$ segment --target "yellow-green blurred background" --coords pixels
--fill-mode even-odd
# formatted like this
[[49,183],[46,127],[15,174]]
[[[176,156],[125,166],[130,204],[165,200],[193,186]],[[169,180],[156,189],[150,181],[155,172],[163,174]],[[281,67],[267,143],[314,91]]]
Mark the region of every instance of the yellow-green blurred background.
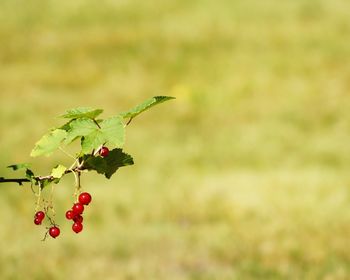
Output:
[[14,184],[0,184],[0,279],[288,279],[350,279],[350,273],[350,29],[350,2],[346,0],[175,0],[171,1],[93,0],[0,0],[0,175],[8,177],[21,176],[4,168],[9,164],[30,161],[39,173],[46,174],[57,163],[70,164],[70,159],[60,152],[46,158],[29,159],[29,153],[34,144],[48,128],[61,124],[62,120],[54,118],[71,107],[86,106],[105,109],[104,117],[126,110],[153,95],[171,95],[178,98],[136,118],[128,128],[126,149],[134,158],[137,165],[120,169],[110,181],[94,173],[83,177],[84,189],[93,195],[93,202],[86,212],[83,233],[75,235],[63,215],[72,202],[73,178],[67,176],[55,190],[57,220],[63,233],[55,240],[40,241],[45,230],[33,225],[34,197],[28,186],[21,188]]

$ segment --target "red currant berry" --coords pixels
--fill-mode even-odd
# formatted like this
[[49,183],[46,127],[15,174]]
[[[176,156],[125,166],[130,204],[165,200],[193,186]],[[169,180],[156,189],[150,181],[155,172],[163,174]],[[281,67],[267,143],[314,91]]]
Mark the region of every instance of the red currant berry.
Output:
[[83,227],[82,223],[75,222],[72,226],[72,230],[76,233],[78,233],[82,231]]
[[80,215],[76,215],[73,219],[74,222],[77,223],[82,223],[83,221],[83,217]]
[[107,157],[109,153],[109,149],[106,147],[104,146],[100,149],[99,154],[103,157]]
[[84,205],[81,203],[75,203],[72,208],[72,210],[74,214],[75,215],[79,215],[83,213],[84,209]]
[[38,218],[41,222],[45,217],[45,213],[42,211],[38,211],[37,213],[36,211],[35,218]]
[[58,235],[59,237],[60,231],[60,229],[58,227],[54,226],[49,229],[49,233],[51,237],[56,238]]
[[37,225],[41,225],[42,221],[41,219],[37,218],[34,219],[34,224]]
[[73,211],[74,210],[68,210],[65,215],[68,220],[69,220],[73,219],[75,215]]
[[87,192],[83,192],[85,193],[81,193],[79,196],[79,202],[84,205],[88,205],[91,201],[92,199],[91,195]]

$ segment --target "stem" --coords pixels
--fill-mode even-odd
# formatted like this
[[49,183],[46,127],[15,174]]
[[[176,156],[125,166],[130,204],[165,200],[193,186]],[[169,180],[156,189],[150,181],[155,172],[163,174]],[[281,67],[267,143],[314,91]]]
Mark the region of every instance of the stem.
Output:
[[26,178],[10,179],[6,179],[2,177],[0,177],[0,183],[7,183],[11,182],[18,183],[20,185],[21,185],[25,182],[30,182],[30,180]]
[[[25,178],[16,178],[6,179],[2,177],[0,177],[0,183],[9,183],[14,182],[12,183],[17,183],[20,185],[21,185],[26,182],[31,182],[29,179]],[[75,167],[73,166],[77,163],[75,162],[70,169],[67,169],[64,174],[65,175],[69,173],[73,173],[82,171],[85,168],[81,165],[77,166],[79,167]],[[53,181],[55,178],[53,176],[49,175],[45,176],[38,176],[33,178],[39,183],[44,180],[46,180]]]
[[59,147],[60,152],[61,151],[66,155],[71,158],[76,159],[74,156],[70,154],[61,147]]
[[54,184],[52,184],[51,186],[51,190],[48,206],[50,210],[51,208],[51,211],[53,216],[53,218],[56,214],[53,204],[53,200],[54,188]]
[[129,125],[133,119],[133,117],[131,117],[128,121],[125,126]]
[[78,161],[78,159],[75,159],[74,163],[71,165],[71,168],[70,166],[68,170],[73,170],[74,167]]
[[[80,162],[82,163],[77,164],[79,161],[79,159],[75,159],[74,163],[71,166],[71,167],[66,170],[64,174],[65,175],[69,173],[79,173],[79,185],[80,183],[80,172],[85,169],[83,165],[84,165],[84,161]],[[22,184],[26,182],[30,182],[32,181],[27,178],[15,178],[5,179],[4,177],[0,177],[0,183],[17,183],[20,185],[24,185]],[[44,180],[47,180],[52,181],[56,179],[53,176],[49,175],[46,176],[39,176],[33,177],[37,184],[42,184],[40,183]]]
[[97,125],[100,130],[101,128],[101,127],[95,119],[93,119],[93,122]]
[[75,188],[76,186],[75,191],[73,196],[76,202],[77,200],[78,202],[78,195],[80,191],[81,187],[81,183],[80,176],[81,176],[80,171],[77,171],[73,172],[73,173],[75,177]]
[[39,182],[38,191],[37,195],[36,193],[37,198],[35,210],[36,213],[38,211],[40,206],[41,192],[42,191],[41,182]]

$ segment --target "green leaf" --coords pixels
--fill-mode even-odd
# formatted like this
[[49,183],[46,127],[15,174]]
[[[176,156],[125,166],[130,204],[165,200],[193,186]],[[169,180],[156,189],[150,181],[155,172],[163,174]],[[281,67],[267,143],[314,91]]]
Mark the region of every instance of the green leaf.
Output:
[[68,110],[67,110],[66,114],[60,116],[60,117],[65,118],[75,119],[82,118],[89,118],[93,119],[95,118],[103,112],[103,110],[101,109],[93,109],[89,107],[80,107]]
[[14,171],[25,168],[29,168],[30,166],[30,164],[26,163],[22,163],[20,164],[15,164],[7,166],[7,168],[12,168]]
[[116,147],[122,147],[125,141],[125,129],[124,125],[120,116],[116,116],[105,120],[100,123],[100,128],[101,129],[97,128],[89,134],[84,136],[82,140],[82,153],[88,153],[95,149],[98,149],[102,145],[108,143]]
[[107,157],[103,158],[107,161],[107,168],[105,174],[106,178],[110,179],[111,177],[117,170],[120,167],[126,166],[135,164],[134,163],[133,158],[128,154],[124,153],[121,149],[115,149],[111,151],[110,152]]
[[120,167],[134,164],[133,160],[131,156],[123,152],[122,149],[115,149],[110,152],[108,156],[104,158],[98,156],[86,155],[83,157],[84,161],[84,168],[90,170],[94,170],[101,174],[103,174],[109,179]]
[[65,144],[68,144],[75,140],[78,137],[86,136],[92,133],[97,130],[98,130],[98,126],[95,124],[93,120],[85,118],[80,118],[82,119],[77,119],[72,121],[70,124],[70,128],[68,132],[67,136],[65,140]]
[[86,155],[84,161],[84,168],[88,169],[89,170],[94,170],[101,174],[103,174],[106,172],[107,166],[107,161],[103,158],[98,156]]
[[33,174],[32,170],[28,169],[26,169],[26,178],[30,180],[32,184],[37,184],[37,181],[36,181],[34,173]]
[[52,177],[60,179],[65,173],[67,169],[66,167],[62,165],[59,165],[54,168],[53,169],[51,173],[51,175]]
[[133,118],[145,111],[156,105],[172,99],[176,99],[174,97],[166,96],[155,96],[145,101],[137,106],[133,108],[128,111],[124,112],[120,114],[123,118]]
[[125,127],[121,117],[120,116],[116,116],[105,120],[100,124],[105,140],[105,142],[114,145],[114,146],[119,148],[123,146],[125,142]]
[[55,181],[60,179],[50,180],[52,179],[45,179],[40,181],[41,183],[41,189],[42,189],[49,185],[53,182],[57,182]]
[[[60,127],[59,126],[58,129],[60,129],[64,130],[68,132],[68,129],[69,131],[71,127],[70,126],[70,125],[73,120],[69,120],[69,121]],[[57,128],[56,128],[55,128],[52,130],[57,129]]]
[[64,130],[60,129],[56,129],[52,131],[51,131],[47,134],[44,135],[36,144],[34,148],[31,153],[31,156],[34,157],[42,155],[49,155],[59,147],[61,143],[65,138],[67,134],[68,133]]
[[96,130],[82,139],[81,145],[82,147],[82,152],[83,154],[90,153],[92,150],[97,149],[102,145],[105,143],[105,137],[104,139],[103,134],[100,129]]

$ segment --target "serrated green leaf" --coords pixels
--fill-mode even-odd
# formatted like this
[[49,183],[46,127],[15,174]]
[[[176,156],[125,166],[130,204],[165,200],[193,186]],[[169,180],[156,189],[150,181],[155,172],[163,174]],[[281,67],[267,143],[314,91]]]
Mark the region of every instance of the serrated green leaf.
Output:
[[26,163],[22,163],[20,164],[15,164],[7,166],[7,168],[12,168],[14,171],[25,168],[29,168],[30,166],[30,164]]
[[95,131],[99,130],[98,126],[95,124],[93,120],[85,118],[80,118],[82,119],[77,119],[72,121],[70,124],[70,128],[68,131],[67,136],[65,140],[65,144],[68,144],[75,140],[78,137],[86,136],[94,132]]
[[116,116],[105,120],[100,124],[105,140],[105,142],[115,146],[116,147],[120,148],[124,145],[125,141],[125,128],[121,117],[120,116]]
[[66,114],[61,115],[60,117],[65,118],[75,119],[82,118],[89,118],[93,119],[95,118],[103,112],[103,110],[101,109],[93,109],[89,107],[80,107],[68,110],[67,110]]
[[84,168],[90,170],[94,170],[101,174],[103,174],[109,179],[120,167],[134,164],[133,160],[131,156],[123,152],[122,149],[115,149],[110,152],[108,156],[104,158],[98,156],[86,155],[83,157],[84,161]]
[[[58,128],[59,129],[60,129],[64,130],[68,132],[70,129],[71,128],[70,125],[73,120],[69,120],[68,122],[63,125],[59,127]],[[55,128],[52,130],[57,129],[57,128],[56,128]]]
[[101,174],[104,174],[106,171],[107,167],[107,163],[105,159],[101,157],[97,156],[87,155],[84,158],[84,168],[88,169],[89,170],[94,170]]
[[52,177],[60,179],[65,173],[67,169],[66,167],[62,165],[60,165],[56,166],[56,167],[52,169],[51,175]]
[[89,153],[93,150],[97,149],[98,148],[105,143],[105,139],[100,129],[98,129],[83,138],[81,143],[82,149],[82,153],[84,154]]
[[60,129],[56,129],[52,131],[51,131],[47,134],[46,134],[36,143],[34,148],[31,153],[31,156],[34,157],[42,155],[49,155],[59,147],[61,143],[65,138],[67,134],[68,133],[64,130]]
[[165,96],[156,96],[147,100],[133,108],[127,111],[120,114],[123,118],[133,118],[145,111],[156,105],[172,99],[175,99],[175,97]]
[[103,158],[106,160],[107,164],[107,168],[105,174],[106,178],[110,179],[112,175],[116,172],[118,168],[125,166],[132,165],[134,164],[133,158],[128,154],[124,153],[121,149],[115,149],[111,151],[110,152],[107,157]]
[[122,147],[125,141],[125,129],[124,125],[120,116],[116,116],[105,120],[100,123],[100,129],[98,128],[93,131],[82,139],[82,153],[88,153],[95,149],[98,149],[102,145],[108,143],[114,146],[118,147]]

